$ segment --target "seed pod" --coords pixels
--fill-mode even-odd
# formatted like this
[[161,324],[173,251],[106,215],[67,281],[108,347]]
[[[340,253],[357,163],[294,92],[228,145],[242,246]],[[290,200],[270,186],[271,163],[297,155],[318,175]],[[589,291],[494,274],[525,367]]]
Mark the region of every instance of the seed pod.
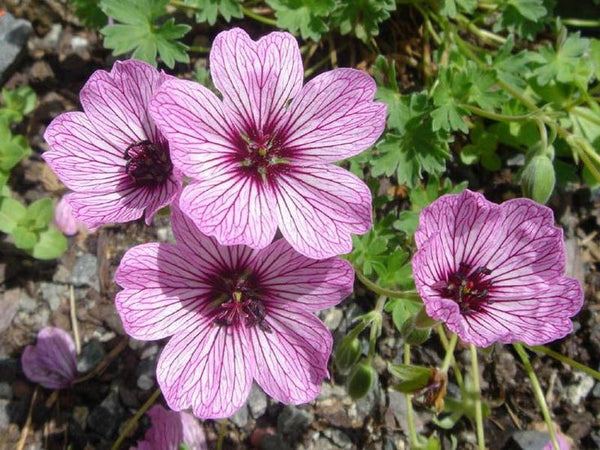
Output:
[[523,170],[521,177],[521,185],[524,195],[541,204],[545,204],[550,197],[554,188],[556,179],[555,172],[551,159],[547,156],[543,154],[538,154],[529,160]]
[[344,337],[338,345],[334,355],[334,361],[339,372],[343,374],[348,373],[355,365],[359,360],[361,356],[361,346],[359,340],[355,338],[349,339]]
[[377,373],[368,361],[363,360],[353,368],[348,380],[347,390],[352,399],[356,400],[365,396],[370,391],[378,377]]

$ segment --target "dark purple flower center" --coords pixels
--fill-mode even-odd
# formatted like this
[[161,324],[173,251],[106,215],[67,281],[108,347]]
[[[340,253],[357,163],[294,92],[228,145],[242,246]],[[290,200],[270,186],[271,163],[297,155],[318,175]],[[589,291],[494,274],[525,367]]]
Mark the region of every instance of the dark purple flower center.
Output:
[[213,287],[213,293],[218,310],[215,318],[214,323],[220,326],[228,326],[242,324],[247,328],[257,326],[263,331],[268,332],[272,331],[270,327],[264,320],[266,316],[266,309],[261,299],[259,281],[258,277],[253,273],[246,271],[239,271],[234,273],[222,274],[216,280]]
[[461,262],[457,271],[450,273],[446,281],[441,281],[432,286],[445,297],[453,300],[459,305],[461,313],[465,315],[475,312],[481,312],[483,307],[489,303],[489,289],[493,283],[487,276],[491,274],[490,270],[483,266],[473,270],[471,265],[463,262]]
[[241,134],[237,144],[238,152],[236,159],[240,166],[242,173],[252,176],[264,182],[273,181],[279,174],[288,170],[290,161],[289,152],[282,146],[282,142],[275,133],[259,131],[255,131],[248,134]]
[[148,140],[142,140],[132,144],[124,151],[124,158],[126,161],[125,171],[129,176],[138,186],[153,187],[164,183],[172,172],[173,167],[167,147],[161,144],[156,144]]

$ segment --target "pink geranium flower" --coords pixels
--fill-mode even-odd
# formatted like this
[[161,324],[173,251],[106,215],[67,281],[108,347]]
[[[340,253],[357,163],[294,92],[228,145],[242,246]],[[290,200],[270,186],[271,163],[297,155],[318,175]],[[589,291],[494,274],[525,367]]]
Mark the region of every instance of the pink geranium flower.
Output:
[[423,210],[415,237],[418,249],[412,261],[416,284],[429,316],[442,321],[465,341],[484,347],[496,342],[509,343],[521,341],[531,345],[543,344],[563,337],[573,329],[570,318],[582,308],[583,294],[579,281],[564,276],[566,259],[562,231],[554,225],[552,210],[527,199],[513,199],[498,205],[487,201],[482,195],[468,190],[459,195],[445,195]]
[[284,240],[279,240],[259,251],[243,246],[220,246],[215,239],[202,234],[192,220],[175,207],[171,221],[178,244],[149,243],[132,248],[124,256],[115,276],[117,283],[125,289],[116,296],[116,304],[127,333],[139,340],[155,340],[172,336],[162,353],[157,364],[157,379],[168,405],[175,410],[192,408],[195,415],[202,418],[222,418],[231,416],[245,403],[254,378],[268,395],[282,402],[296,404],[312,401],[320,391],[322,380],[328,376],[327,364],[332,345],[332,335],[313,313],[337,304],[352,291],[354,275],[352,267],[348,262],[336,257],[323,260],[309,259],[298,253]]
[[50,389],[62,389],[70,387],[77,375],[76,349],[75,344],[69,333],[59,328],[53,327],[45,327],[39,331],[36,345],[28,345],[21,356],[22,369],[28,379]]
[[205,433],[195,417],[185,412],[180,412],[170,411],[159,405],[154,405],[147,413],[151,420],[151,426],[146,433],[143,441],[138,441],[137,450],[179,450],[182,448],[181,444],[185,444],[185,448],[192,450],[203,450],[207,449]]
[[370,191],[362,181],[341,167],[330,164],[360,153],[374,143],[384,129],[386,112],[385,104],[373,102],[376,85],[370,76],[355,69],[337,69],[321,74],[303,86],[302,60],[296,40],[288,33],[274,32],[255,42],[240,28],[220,33],[215,39],[210,56],[212,79],[223,96],[223,101],[206,88],[194,82],[172,79],[162,85],[151,104],[151,112],[161,130],[169,139],[174,164],[195,181],[184,189],[180,206],[194,221],[203,233],[214,237],[223,245],[244,244],[257,249],[263,248],[271,242],[278,228],[295,250],[311,258],[324,258],[348,252],[352,249],[351,233],[364,234],[372,224]]
[[131,60],[123,62],[117,61],[110,72],[99,70],[94,72],[81,91],[80,97],[84,112],[70,112],[59,115],[48,127],[44,136],[51,149],[42,155],[58,177],[72,192],[65,197],[72,207],[75,218],[93,230],[106,223],[131,221],[140,218],[145,212],[146,223],[150,224],[153,216],[160,208],[170,203],[182,188],[181,174],[171,163],[168,142],[158,130],[148,112],[148,104],[154,92],[170,77],[143,62]]

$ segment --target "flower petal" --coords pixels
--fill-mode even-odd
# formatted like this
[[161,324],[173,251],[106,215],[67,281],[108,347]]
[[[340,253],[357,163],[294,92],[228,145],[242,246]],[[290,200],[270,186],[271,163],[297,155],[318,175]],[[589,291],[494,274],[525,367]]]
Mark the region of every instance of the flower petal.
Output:
[[277,214],[279,227],[283,235],[295,250],[310,258],[322,259],[350,252],[352,248],[351,233],[363,234],[372,226],[371,194],[369,188],[359,179],[349,172],[339,167],[331,165],[330,166],[296,167],[277,179]]
[[323,379],[328,378],[327,364],[331,352],[333,340],[331,334],[319,319],[312,315],[297,311],[289,306],[282,308],[267,307],[265,322],[271,327],[271,332],[265,332],[258,327],[252,327],[247,329],[251,343],[251,349],[256,361],[256,372],[255,377],[258,383],[268,395],[284,403],[298,404],[312,401],[320,392]]
[[136,339],[147,340],[161,339],[173,335],[184,326],[194,327],[198,318],[206,312],[208,297],[212,287],[205,282],[208,274],[212,272],[211,266],[205,263],[184,247],[167,244],[149,243],[131,248],[123,257],[115,275],[115,281],[124,289],[116,295],[115,303],[127,333]]
[[277,226],[275,218],[275,200],[270,187],[251,177],[243,176],[236,173],[236,169],[226,167],[211,179],[201,180],[196,180],[186,187],[181,195],[180,204],[181,209],[195,222],[202,233],[213,236],[223,245],[243,244],[255,248],[262,248],[268,245],[273,239]]
[[244,246],[227,246],[219,245],[215,238],[212,238],[202,233],[194,221],[177,206],[175,204],[172,208],[172,224],[173,232],[179,245],[183,245],[195,254],[192,258],[199,271],[207,275],[214,274],[225,271],[234,271],[240,267],[246,267],[253,253],[251,248]]
[[219,170],[220,166],[229,163],[231,156],[238,151],[232,142],[233,130],[222,110],[222,103],[211,91],[195,82],[173,79],[164,83],[156,93],[150,105],[151,114],[162,132],[169,141],[172,162],[188,176],[201,179],[211,179],[215,171]]
[[127,176],[125,172],[125,161],[123,157],[123,149],[117,148],[103,137],[90,122],[83,112],[70,112],[62,114],[53,120],[46,130],[44,137],[51,147],[51,151],[46,151],[42,156],[59,178],[69,189],[85,191],[92,190],[98,193],[112,192]]
[[195,416],[204,419],[212,419],[230,417],[244,404],[250,391],[256,364],[247,350],[247,339],[244,328],[233,327],[221,327],[214,324],[212,318],[199,318],[193,326],[184,327],[166,345],[158,361],[157,379],[169,407],[175,410],[192,408]]
[[345,68],[333,70],[319,75],[305,85],[301,92],[291,103],[284,122],[279,128],[285,137],[282,145],[293,154],[295,163],[320,163],[335,162],[356,155],[374,144],[385,128],[386,114],[386,104],[372,101],[376,88],[374,80],[367,74],[358,70]]
[[521,341],[529,345],[541,345],[564,337],[572,331],[572,324],[571,317],[581,309],[583,302],[583,293],[579,282],[573,279],[561,278],[548,285],[543,289],[539,288],[530,293],[522,293],[513,297],[499,297],[496,292],[489,304],[485,306],[485,312],[468,315],[465,319],[465,330],[471,338],[467,340],[481,346],[488,346],[494,342],[509,343]]
[[138,187],[128,178],[123,180],[115,192],[104,192],[88,191],[74,192],[65,196],[73,211],[75,218],[83,223],[92,231],[104,224],[114,222],[126,222],[138,219],[145,213],[145,221],[149,226],[155,213],[161,208],[167,205],[180,192],[182,183],[178,173],[174,171],[161,186],[153,187]]
[[352,292],[354,281],[354,270],[349,262],[337,257],[320,260],[310,259],[294,250],[284,239],[280,239],[270,245],[256,254],[256,258],[252,263],[261,281],[261,287],[264,291],[264,302],[284,309],[287,305],[292,304],[307,312],[314,312],[337,305]]
[[146,63],[134,60],[116,61],[111,72],[97,71],[92,75],[80,92],[80,99],[85,113],[100,133],[110,142],[124,151],[131,143],[148,139],[154,142],[160,140],[157,130],[148,111],[148,106],[153,94],[168,76]]
[[236,121],[241,128],[247,130],[261,130],[268,132],[285,112],[286,103],[298,93],[302,86],[303,75],[302,62],[297,41],[290,33],[273,32],[255,42],[241,29],[236,28],[220,33],[214,40],[210,55],[210,68],[215,85],[223,95],[225,105],[237,119]]
[[27,346],[22,355],[22,367],[25,374],[30,380],[40,383],[44,387],[52,389],[61,389],[69,387],[77,375],[76,352],[75,344],[69,333],[59,328],[53,327],[44,327],[38,334],[37,341],[35,346]]

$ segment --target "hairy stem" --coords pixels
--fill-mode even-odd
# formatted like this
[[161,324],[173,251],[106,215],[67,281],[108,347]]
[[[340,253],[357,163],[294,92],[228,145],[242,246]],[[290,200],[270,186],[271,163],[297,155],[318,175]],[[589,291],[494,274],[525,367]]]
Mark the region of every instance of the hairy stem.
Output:
[[450,341],[445,349],[446,352],[441,369],[442,372],[447,372],[450,365],[453,360],[454,350],[456,346],[458,340],[458,336],[454,333],[452,333]]
[[521,343],[514,343],[513,346],[523,363],[527,374],[530,379],[535,396],[547,426],[551,441],[555,450],[559,450],[559,445],[556,437],[555,430],[550,415],[546,400],[538,379],[534,371],[529,358]]
[[140,408],[132,418],[130,419],[122,430],[117,439],[112,445],[111,450],[119,450],[123,441],[131,432],[135,427],[142,416],[155,402],[161,393],[160,388],[157,388],[144,404]]
[[[407,417],[410,445],[411,448],[418,448],[419,444],[415,426],[414,415],[412,404],[412,394],[405,394],[406,403],[407,411]],[[410,354],[411,348],[410,344],[404,344],[404,363],[410,366],[411,362]]]
[[472,375],[474,388],[476,397],[475,400],[475,410],[476,428],[478,447],[479,450],[485,450],[485,440],[483,424],[483,416],[482,409],[481,392],[479,376],[478,361],[477,348],[472,344],[470,344],[471,357]]
[[359,270],[355,268],[356,277],[360,280],[363,285],[373,292],[377,294],[392,298],[400,298],[420,303],[420,298],[418,294],[414,291],[397,291],[384,288],[378,285],[370,280]]
[[267,25],[274,27],[277,27],[277,21],[273,19],[265,17],[245,7],[243,7],[243,12],[245,16],[264,24]]
[[598,380],[600,380],[600,372],[591,368],[568,357],[545,346],[526,346],[529,350],[547,355],[563,363],[568,365],[577,370],[579,370],[593,377]]

